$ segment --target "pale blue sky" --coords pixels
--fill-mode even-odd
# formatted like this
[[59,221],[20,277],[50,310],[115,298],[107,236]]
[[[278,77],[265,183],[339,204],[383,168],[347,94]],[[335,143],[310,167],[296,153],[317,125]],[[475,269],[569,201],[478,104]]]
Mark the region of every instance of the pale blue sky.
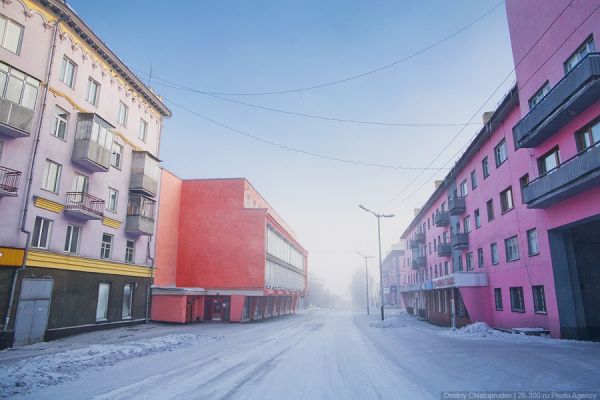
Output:
[[[201,90],[227,92],[265,92],[305,87],[358,74],[392,62],[428,46],[474,20],[497,4],[498,0],[430,1],[194,1],[162,2],[105,0],[101,2],[69,0],[70,4],[100,36],[132,69],[148,71],[159,77]],[[383,207],[419,173],[343,164],[290,152],[239,136],[169,104],[174,116],[165,122],[160,156],[167,168],[184,178],[247,177],[295,230],[300,240],[310,252],[309,267],[312,273],[328,282],[335,293],[345,293],[353,269],[364,265],[354,250],[376,255],[376,219],[357,208],[360,203],[372,208]],[[246,102],[303,113],[350,119],[415,123],[465,123],[513,68],[504,4],[478,23],[439,46],[404,63],[367,77],[320,89],[280,95],[233,97]],[[201,95],[163,87],[156,79],[150,83],[163,96],[222,123],[272,141],[331,156],[376,163],[425,167],[461,127],[398,127],[363,125],[308,119],[249,108]],[[434,190],[431,181],[407,200],[398,202],[433,174],[427,171],[404,195],[384,208],[398,216],[383,223],[383,249],[396,241],[413,216],[413,209],[420,206]],[[472,137],[479,127],[470,125],[434,166],[442,166]],[[511,86],[512,77],[483,109],[490,111]]]

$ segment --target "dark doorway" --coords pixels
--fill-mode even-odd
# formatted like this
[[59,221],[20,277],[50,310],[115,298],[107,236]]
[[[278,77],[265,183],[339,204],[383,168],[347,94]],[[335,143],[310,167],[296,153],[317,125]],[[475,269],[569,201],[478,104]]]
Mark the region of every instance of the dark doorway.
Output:
[[205,312],[206,320],[219,321],[230,321],[230,305],[231,301],[229,296],[210,296],[206,298],[205,307]]

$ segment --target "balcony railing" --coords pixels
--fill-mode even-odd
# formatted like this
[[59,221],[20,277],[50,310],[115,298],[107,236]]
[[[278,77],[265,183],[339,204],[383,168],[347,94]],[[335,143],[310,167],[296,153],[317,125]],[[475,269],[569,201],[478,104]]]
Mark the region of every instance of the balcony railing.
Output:
[[65,207],[65,213],[69,214],[78,218],[90,220],[94,219],[99,220],[103,219],[103,216],[105,201],[101,199],[84,192],[68,192]]
[[448,199],[449,214],[452,215],[459,215],[463,214],[466,210],[466,206],[465,199],[464,197],[454,196],[450,196]]
[[446,227],[449,225],[450,221],[449,217],[450,215],[448,211],[438,211],[437,213],[436,211],[434,218],[434,222],[437,227]]
[[97,172],[106,172],[110,168],[112,153],[113,135],[112,131],[113,127],[101,118],[95,114],[85,113],[79,113],[78,118],[72,157],[72,161],[92,171]]
[[420,257],[413,258],[412,261],[412,269],[418,269],[426,266],[427,262],[426,260],[426,256],[418,256]]
[[16,104],[3,98],[0,98],[0,133],[13,138],[26,137],[30,135],[33,123],[34,111]]
[[414,234],[414,240],[418,243],[425,243],[426,239],[426,237],[425,232],[418,232]]
[[0,166],[0,197],[12,197],[17,196],[17,194],[21,173],[21,171],[14,170],[6,167]]
[[155,207],[156,203],[154,200],[147,197],[135,194],[131,194],[129,198],[126,220],[125,231],[131,234],[152,236],[154,232],[155,216]]
[[409,248],[412,249],[418,249],[420,244],[416,240],[412,239],[410,239],[409,242]]
[[156,196],[158,189],[158,184],[160,169],[157,159],[149,153],[144,151],[134,151],[133,153],[130,183],[130,191],[143,194],[152,197]]
[[537,146],[571,121],[573,117],[588,107],[600,98],[600,53],[590,53],[572,70],[563,77],[548,93],[539,104],[532,109],[513,129],[513,134],[517,148],[525,147],[529,148]]
[[437,246],[437,252],[438,256],[443,257],[450,257],[452,254],[452,247],[450,243],[439,243]]
[[452,248],[455,249],[464,249],[468,248],[469,241],[468,240],[468,234],[466,233],[455,233],[454,235],[453,233],[451,240]]
[[523,199],[529,208],[546,208],[562,200],[580,193],[591,187],[600,183],[600,141],[588,148],[562,163],[554,169],[547,172],[531,182],[523,188]]

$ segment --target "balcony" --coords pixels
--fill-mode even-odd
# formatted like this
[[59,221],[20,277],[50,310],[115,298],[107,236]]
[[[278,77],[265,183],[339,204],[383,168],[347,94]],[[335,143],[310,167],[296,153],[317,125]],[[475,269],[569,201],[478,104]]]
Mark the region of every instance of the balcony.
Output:
[[537,146],[571,121],[573,117],[584,110],[600,98],[600,53],[590,53],[572,70],[561,79],[549,92],[540,103],[529,112],[513,129],[513,134],[517,148],[531,148]]
[[84,192],[67,192],[67,199],[65,207],[65,213],[74,217],[87,220],[102,220],[104,215],[103,213],[104,209],[105,201],[89,194]]
[[454,196],[450,196],[448,199],[449,214],[452,215],[459,215],[463,214],[466,210],[465,198],[464,197]]
[[578,194],[600,183],[600,141],[591,147],[579,153],[574,157],[562,163],[556,168],[535,179],[523,188],[523,201],[527,204],[528,208],[547,208],[565,199]]
[[418,269],[426,266],[427,262],[426,260],[426,256],[420,256],[413,258],[411,262],[412,268],[413,269]]
[[461,250],[468,248],[469,241],[468,240],[468,234],[466,233],[454,233],[451,240],[452,249],[456,249]]
[[129,198],[125,227],[125,231],[130,234],[151,236],[154,232],[155,214],[155,208],[156,202],[152,199],[141,195],[133,194]]
[[0,197],[12,197],[17,196],[17,194],[21,173],[21,171],[14,170],[6,167],[0,166]]
[[452,253],[452,247],[450,243],[439,243],[437,247],[437,253],[439,257],[451,257]]
[[426,237],[425,232],[418,232],[414,234],[414,239],[417,243],[421,243],[424,244],[426,240]]
[[152,197],[156,196],[158,189],[158,184],[160,169],[157,159],[149,153],[144,151],[134,151],[133,154],[129,189],[133,192]]
[[32,110],[12,102],[3,98],[0,98],[0,133],[13,138],[27,137],[31,134],[34,115],[34,110]]
[[106,172],[110,168],[112,147],[114,136],[112,132],[113,127],[97,115],[90,113],[79,113],[78,118],[75,139],[72,156],[72,161],[93,172]]
[[419,242],[413,239],[410,239],[409,242],[409,248],[412,249],[418,249],[419,247]]
[[440,227],[445,227],[449,226],[450,221],[449,217],[450,215],[448,211],[438,211],[440,212],[436,212],[434,218],[434,222],[435,226]]

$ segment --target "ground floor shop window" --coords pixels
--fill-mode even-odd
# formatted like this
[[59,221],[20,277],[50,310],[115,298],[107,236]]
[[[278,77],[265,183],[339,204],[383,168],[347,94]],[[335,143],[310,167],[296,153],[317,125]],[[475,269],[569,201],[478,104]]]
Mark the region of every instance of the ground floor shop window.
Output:
[[99,321],[103,321],[107,320],[107,316],[108,304],[110,292],[110,283],[100,283],[98,291],[98,299],[97,303],[96,320]]
[[545,299],[544,286],[543,285],[540,285],[536,286],[532,286],[534,303],[534,309],[536,313],[546,313],[546,306]]
[[122,317],[123,319],[127,319],[132,317],[132,309],[133,295],[134,285],[132,284],[125,284],[124,287],[124,295],[123,300]]
[[522,287],[511,287],[510,290],[511,307],[511,311],[516,312],[525,312],[523,289]]

